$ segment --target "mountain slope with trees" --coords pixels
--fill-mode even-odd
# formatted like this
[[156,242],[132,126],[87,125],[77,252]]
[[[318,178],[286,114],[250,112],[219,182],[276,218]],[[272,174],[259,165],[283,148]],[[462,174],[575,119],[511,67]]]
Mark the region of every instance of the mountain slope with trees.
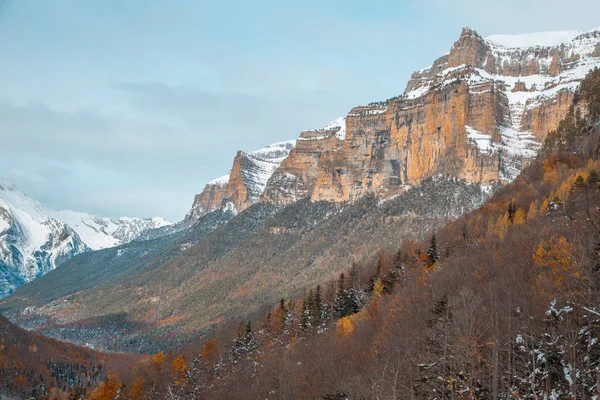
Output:
[[[405,241],[395,253],[382,253],[362,268],[351,266],[333,282],[310,289],[303,296],[277,302],[263,316],[217,332],[213,336],[171,355],[169,360],[159,357],[130,378],[148,383],[139,387],[147,398],[191,399],[196,398],[227,399],[258,398],[279,399],[302,398],[343,399],[381,398],[400,399],[515,399],[594,399],[600,395],[600,112],[597,106],[600,93],[600,70],[596,69],[588,75],[575,103],[557,129],[549,134],[543,153],[514,182],[497,191],[482,207],[433,231],[427,240]],[[150,392],[156,390],[158,381],[161,387],[155,398]]]

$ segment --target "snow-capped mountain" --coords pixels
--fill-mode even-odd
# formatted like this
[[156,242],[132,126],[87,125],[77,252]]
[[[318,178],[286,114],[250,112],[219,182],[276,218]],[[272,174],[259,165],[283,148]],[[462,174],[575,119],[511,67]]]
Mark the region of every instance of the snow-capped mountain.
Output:
[[68,225],[76,232],[84,243],[92,250],[96,250],[116,246],[130,241],[140,236],[141,233],[148,230],[162,227],[171,224],[159,217],[154,217],[145,219],[124,217],[115,220],[109,218],[96,216],[85,213],[66,210],[54,212],[54,216]]
[[511,181],[536,155],[547,133],[556,128],[571,106],[576,88],[591,68],[600,67],[600,30],[535,33],[518,35],[495,35],[484,38],[471,28],[465,28],[449,52],[436,59],[432,65],[413,73],[402,95],[383,101],[355,107],[343,118],[338,118],[321,129],[302,131],[292,151],[279,161],[263,163],[254,161],[254,153],[238,152],[230,174],[210,182],[196,198],[186,221],[227,205],[240,211],[257,201],[279,204],[288,204],[309,196],[313,201],[350,202],[370,193],[385,198],[392,197],[426,178],[438,175],[452,176],[470,181],[488,184]]
[[153,228],[157,228],[170,224],[161,218],[140,219],[136,218],[124,218],[113,220],[75,211],[55,211],[47,208],[37,201],[30,198],[11,183],[0,181],[0,297],[4,297],[26,282],[46,273],[70,258],[83,252],[115,246],[133,240],[143,232]]
[[494,101],[497,123],[492,126],[480,123],[478,129],[466,124],[469,141],[484,153],[499,152],[506,167],[501,173],[501,179],[512,180],[520,171],[521,163],[513,160],[520,158],[533,158],[548,130],[554,128],[570,104],[570,99],[581,81],[590,70],[600,65],[600,28],[585,32],[580,31],[548,32],[514,35],[494,35],[483,38],[472,29],[466,28],[449,53],[436,60],[433,65],[418,71],[412,77],[404,94],[405,98],[411,100],[421,99],[432,92],[439,91],[458,82],[467,82],[470,92],[483,99],[486,93],[491,93],[497,97]]

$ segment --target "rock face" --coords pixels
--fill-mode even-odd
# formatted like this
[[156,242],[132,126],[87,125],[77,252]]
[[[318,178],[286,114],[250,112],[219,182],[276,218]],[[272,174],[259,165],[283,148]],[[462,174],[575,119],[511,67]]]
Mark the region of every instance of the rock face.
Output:
[[465,28],[448,53],[439,58],[430,66],[413,73],[402,96],[353,108],[346,117],[335,120],[322,129],[305,131],[300,134],[295,147],[270,176],[265,185],[248,185],[243,171],[253,168],[253,153],[240,152],[236,157],[230,175],[208,184],[203,193],[197,196],[188,218],[192,220],[198,216],[227,205],[240,211],[256,201],[278,204],[288,204],[306,197],[316,201],[341,202],[352,201],[369,193],[382,197],[390,197],[432,175],[446,175],[484,184],[511,181],[537,152],[548,131],[554,129],[569,109],[576,87],[589,70],[600,65],[600,30],[585,32],[557,32],[522,35],[497,35],[484,38],[472,29]]
[[229,174],[208,183],[200,194],[196,195],[191,209],[184,219],[185,224],[192,225],[201,217],[215,210],[226,208],[236,212],[241,212],[259,200],[271,176],[279,166],[287,157],[293,149],[296,141],[293,140],[270,145],[253,152],[238,151],[235,157]]
[[296,142],[296,146],[269,179],[261,200],[265,202],[284,205],[294,202],[311,194],[317,179],[319,163],[323,154],[341,149],[345,135],[345,118],[340,118],[328,124],[322,129],[303,131]]

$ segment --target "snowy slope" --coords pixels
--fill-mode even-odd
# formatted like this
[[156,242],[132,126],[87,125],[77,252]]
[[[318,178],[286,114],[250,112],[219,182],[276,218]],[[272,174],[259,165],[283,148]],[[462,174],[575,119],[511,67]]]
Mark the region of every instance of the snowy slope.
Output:
[[265,189],[268,181],[278,167],[288,156],[296,143],[295,139],[272,144],[251,152],[239,151],[234,160],[234,168],[239,162],[239,170],[248,198],[232,197],[230,193],[243,189],[235,186],[240,181],[238,176],[231,185],[231,170],[225,175],[208,182],[201,193],[196,195],[192,207],[185,217],[183,222],[188,226],[193,225],[200,217],[217,210],[228,210],[234,213],[241,212],[250,205],[256,203]]
[[143,232],[149,229],[165,226],[167,222],[160,218],[143,219],[131,218],[122,218],[117,221],[71,211],[56,211],[46,208],[40,203],[30,198],[11,183],[0,181],[0,297],[6,296],[19,286],[55,268],[61,263],[76,255],[87,251],[110,247],[133,240]]
[[266,186],[269,179],[295,146],[295,140],[290,140],[269,145],[253,152],[245,153],[244,151],[245,160],[242,172],[243,179],[248,191],[252,203],[258,201]]
[[315,129],[311,129],[303,131],[303,133],[309,132],[314,133],[323,133],[323,135],[315,135],[305,136],[301,135],[297,140],[304,141],[308,140],[311,141],[316,140],[320,140],[324,139],[328,137],[329,132],[334,131],[337,138],[344,141],[346,134],[346,117],[340,117],[326,124],[323,128]]
[[79,235],[82,240],[90,249],[95,250],[111,247],[128,242],[136,238],[144,231],[150,229],[158,228],[171,224],[159,217],[144,219],[123,217],[119,219],[115,220],[103,217],[99,217],[85,213],[67,210],[63,210],[51,214],[68,225]]

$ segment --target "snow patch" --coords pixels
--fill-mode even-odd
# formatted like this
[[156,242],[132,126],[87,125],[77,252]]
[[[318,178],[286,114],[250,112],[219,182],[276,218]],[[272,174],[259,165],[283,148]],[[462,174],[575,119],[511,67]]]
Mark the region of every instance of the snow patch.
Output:
[[484,153],[492,153],[492,137],[481,132],[469,126],[465,126],[467,133],[468,140],[472,143],[476,145],[479,150]]
[[210,185],[217,185],[221,186],[226,185],[229,181],[230,175],[228,172],[228,174],[215,179],[208,182],[207,184]]
[[557,46],[571,41],[584,32],[574,30],[570,31],[544,32],[510,35],[491,35],[483,39],[499,46],[511,48],[551,47],[552,46]]
[[336,135],[340,140],[344,140],[346,135],[346,118],[344,117],[340,117],[325,125],[324,129],[326,130],[330,130],[339,129],[336,133]]

